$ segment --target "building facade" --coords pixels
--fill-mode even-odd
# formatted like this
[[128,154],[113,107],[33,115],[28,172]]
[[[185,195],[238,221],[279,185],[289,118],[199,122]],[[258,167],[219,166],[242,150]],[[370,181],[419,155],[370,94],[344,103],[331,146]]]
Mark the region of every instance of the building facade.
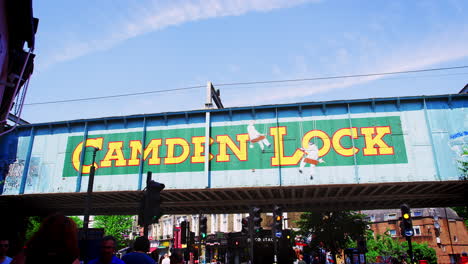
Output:
[[[194,232],[196,240],[198,239],[199,233],[199,219],[200,215],[196,214],[197,215],[165,215],[160,218],[158,223],[154,224],[149,227],[149,239],[151,243],[151,251],[157,248],[162,252],[174,247],[175,236],[177,235],[177,231],[183,221],[188,221],[190,232]],[[217,238],[225,236],[225,234],[241,232],[242,226],[242,218],[248,217],[250,214],[242,213],[237,213],[233,214],[208,214],[204,215],[207,219],[207,230],[209,239],[215,237]],[[294,228],[293,218],[297,213],[283,213],[283,229]],[[265,229],[270,229],[273,222],[272,213],[261,213],[262,220],[262,227]],[[134,235],[143,235],[143,229],[137,227],[137,221],[135,218],[135,230]]]
[[[456,212],[450,208],[413,208],[411,211],[414,234],[412,241],[418,243],[422,243],[426,242],[429,246],[435,249],[438,263],[456,263],[462,252],[468,252],[468,232],[462,218],[458,216]],[[362,211],[363,214],[367,215],[367,220],[375,234],[383,234],[388,232],[391,236],[398,240],[405,241],[405,237],[401,233],[399,225],[400,221],[401,213],[399,209],[391,209],[387,210],[370,210]]]
[[[468,232],[462,218],[451,208],[414,208],[411,210],[414,233],[412,241],[418,243],[427,243],[429,247],[434,248],[436,252],[438,263],[456,263],[463,252],[468,252]],[[195,237],[199,236],[198,224],[200,215],[166,215],[161,217],[158,223],[150,226],[149,233],[152,250],[159,248],[161,252],[168,250],[174,246],[174,236],[181,222],[188,220],[190,231],[195,233]],[[400,209],[388,209],[384,210],[366,210],[360,212],[368,216],[366,219],[375,235],[388,233],[392,237],[401,241],[405,241],[405,237],[401,234],[400,227],[400,221],[401,213]],[[209,243],[210,238],[222,238],[226,234],[240,232],[242,228],[242,218],[249,216],[245,214],[211,214],[203,215],[207,217],[208,244],[216,253],[218,248],[222,248],[223,245],[219,244],[214,245]],[[294,229],[296,226],[294,221],[300,218],[301,213],[284,213],[283,218],[283,229]],[[272,217],[272,213],[262,213],[262,226],[266,229],[270,229],[273,221]],[[139,234],[143,234],[142,228]]]

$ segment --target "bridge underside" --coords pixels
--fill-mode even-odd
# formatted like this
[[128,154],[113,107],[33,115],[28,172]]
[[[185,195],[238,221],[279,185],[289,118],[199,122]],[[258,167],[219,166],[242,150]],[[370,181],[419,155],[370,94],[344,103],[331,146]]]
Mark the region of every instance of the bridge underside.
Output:
[[[398,208],[401,203],[407,203],[413,208],[459,206],[465,206],[467,198],[466,192],[468,181],[447,181],[445,182],[421,182],[333,185],[319,185],[276,187],[246,188],[164,190],[161,194],[163,200],[161,206],[165,214],[229,213],[247,212],[252,205],[262,207],[266,211],[276,205],[282,206],[285,211],[292,211],[296,212],[326,210],[353,210],[376,209]],[[46,194],[0,195],[0,205],[4,212],[21,212],[27,215],[42,215],[57,211],[61,212],[67,215],[82,215],[84,211],[86,193],[55,193]],[[137,214],[142,191],[115,191],[111,192],[96,192],[92,194],[92,205],[91,214],[99,215],[127,214],[132,215]]]

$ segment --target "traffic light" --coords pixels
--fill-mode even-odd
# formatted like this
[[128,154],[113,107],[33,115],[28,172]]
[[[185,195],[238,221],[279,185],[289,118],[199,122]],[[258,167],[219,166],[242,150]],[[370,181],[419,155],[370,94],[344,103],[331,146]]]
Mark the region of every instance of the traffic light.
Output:
[[146,205],[147,207],[145,211],[149,213],[145,215],[145,222],[148,223],[157,223],[162,214],[160,207],[161,200],[160,193],[165,187],[165,185],[151,180],[148,186],[146,187],[148,188],[147,193],[147,203]]
[[249,217],[245,217],[244,219],[243,217],[241,221],[242,225],[241,234],[244,235],[248,235],[249,233],[249,219],[250,219]]
[[263,219],[262,219],[260,215],[261,213],[261,208],[255,207],[252,209],[252,213],[253,229],[254,233],[260,233],[262,230],[261,223]]
[[203,240],[205,240],[207,236],[207,218],[208,217],[202,216],[199,221],[199,230],[200,238]]
[[188,236],[189,227],[188,229],[188,223],[187,221],[183,221],[180,223],[181,231],[180,229],[181,235],[181,244],[187,244]]
[[410,207],[406,204],[402,204],[401,207],[401,221],[400,226],[401,230],[401,234],[406,237],[412,237],[414,234],[412,223]]
[[274,206],[273,211],[273,228],[275,232],[279,232],[282,231],[283,213],[282,208],[278,206]]
[[146,193],[144,193],[142,199],[141,197],[140,202],[138,216],[138,225],[142,227],[145,226],[145,218],[144,216],[146,204]]
[[165,187],[165,185],[152,180],[147,183],[146,191],[144,194],[140,202],[140,208],[138,222],[139,226],[145,226],[149,225],[153,223],[157,223],[162,214],[160,207],[161,200],[160,193]]

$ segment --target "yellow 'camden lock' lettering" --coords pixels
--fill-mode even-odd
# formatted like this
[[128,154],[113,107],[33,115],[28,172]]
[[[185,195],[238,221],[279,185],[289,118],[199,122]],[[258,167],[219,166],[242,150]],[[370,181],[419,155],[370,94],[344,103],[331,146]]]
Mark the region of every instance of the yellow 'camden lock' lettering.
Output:
[[[333,125],[322,125],[320,130],[316,128],[298,132],[299,125],[294,126],[289,123],[279,126],[272,124],[263,124],[262,130],[263,134],[254,129],[247,130],[247,125],[239,125],[234,129],[228,129],[221,127],[214,127],[209,144],[209,150],[210,170],[251,169],[269,168],[279,166],[297,166],[304,156],[304,149],[307,149],[309,142],[313,142],[317,147],[318,157],[323,157],[326,162],[319,166],[331,166],[359,164],[376,164],[403,163],[407,162],[403,136],[402,135],[399,117],[372,118],[353,119],[353,127],[345,127],[349,120],[344,119],[341,127],[337,127],[335,119]],[[82,173],[88,174],[91,166],[89,155],[84,160],[84,165],[80,164],[83,149],[94,147],[101,149],[97,156],[98,160],[94,165],[101,170],[108,168],[114,168],[111,174],[117,174],[119,167],[138,167],[131,171],[137,171],[143,161],[145,166],[163,166],[158,172],[173,171],[200,171],[204,169],[206,141],[201,127],[197,132],[184,132],[180,129],[175,132],[169,131],[163,132],[176,137],[163,137],[161,132],[149,132],[148,141],[144,147],[141,140],[136,139],[128,133],[104,135],[94,138],[87,139],[84,148],[82,141],[77,136],[69,156],[72,166],[68,167],[78,172],[82,167]],[[385,158],[395,154],[395,148],[401,149],[398,156]],[[359,159],[348,158],[359,154]],[[380,156],[377,160],[368,156]],[[323,124],[331,121],[322,119]],[[171,170],[171,166],[178,166]],[[220,164],[229,163],[229,166]],[[123,174],[128,172],[121,170]],[[391,126],[386,124],[396,124]]]

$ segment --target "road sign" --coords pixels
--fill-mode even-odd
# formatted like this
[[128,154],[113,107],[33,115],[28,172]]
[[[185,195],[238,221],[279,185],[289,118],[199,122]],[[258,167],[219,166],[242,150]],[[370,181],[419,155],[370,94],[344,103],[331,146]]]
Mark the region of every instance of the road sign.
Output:
[[281,238],[282,236],[282,232],[280,231],[278,232],[276,232],[275,235],[277,238]]

